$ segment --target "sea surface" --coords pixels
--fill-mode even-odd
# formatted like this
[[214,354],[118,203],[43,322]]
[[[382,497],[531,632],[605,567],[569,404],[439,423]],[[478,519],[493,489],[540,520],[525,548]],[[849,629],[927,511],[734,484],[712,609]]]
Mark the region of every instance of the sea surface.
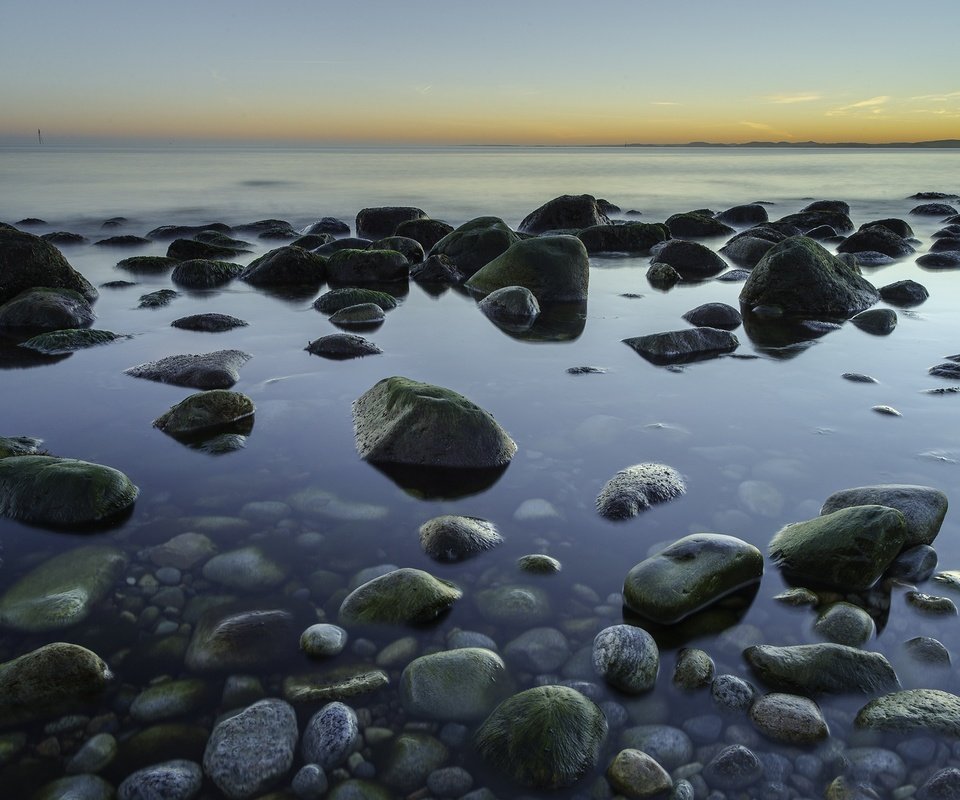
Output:
[[[519,688],[574,676],[597,630],[623,621],[619,593],[629,568],[683,535],[706,530],[740,537],[763,550],[782,525],[815,517],[827,496],[841,489],[884,482],[935,486],[960,503],[960,394],[925,394],[952,384],[926,371],[960,349],[960,271],[921,269],[912,257],[863,272],[877,287],[909,277],[927,286],[931,298],[913,309],[897,309],[898,327],[888,336],[873,336],[848,323],[817,338],[770,345],[738,327],[739,355],[689,364],[677,372],[652,365],[622,343],[625,338],[687,327],[680,315],[707,301],[735,305],[742,284],[710,280],[658,291],[644,279],[650,257],[593,257],[587,308],[548,338],[512,336],[493,325],[463,291],[428,292],[411,281],[380,329],[364,333],[384,354],[340,363],[308,354],[307,342],[338,330],[311,306],[317,295],[268,293],[238,281],[218,290],[185,291],[164,309],[137,309],[140,294],[172,286],[168,275],[130,275],[114,266],[122,257],[165,254],[167,241],[127,250],[86,244],[61,248],[71,264],[95,285],[126,278],[138,286],[100,290],[94,326],[133,337],[57,359],[25,361],[10,340],[0,348],[0,435],[40,437],[49,452],[120,468],[141,488],[133,515],[116,529],[80,536],[0,520],[0,593],[47,557],[93,541],[115,544],[129,555],[128,573],[91,620],[58,635],[30,636],[0,630],[0,662],[57,639],[89,644],[115,668],[119,689],[90,714],[116,713],[118,740],[142,727],[125,716],[124,701],[161,675],[125,676],[124,661],[155,634],[152,616],[103,636],[151,565],[142,552],[184,531],[208,530],[221,552],[258,542],[288,573],[278,596],[311,603],[319,618],[334,622],[343,589],[361,569],[383,565],[420,568],[462,586],[465,596],[434,627],[350,635],[351,662],[370,661],[392,641],[413,635],[412,655],[440,649],[454,629],[485,632],[503,648],[523,630],[493,627],[478,614],[472,595],[486,585],[534,582],[549,593],[553,611],[546,625],[565,631],[572,659],[548,678],[515,668]],[[773,220],[820,199],[846,200],[854,225],[891,216],[909,220],[924,254],[941,218],[910,215],[915,191],[960,191],[957,150],[734,150],[670,148],[330,148],[240,147],[73,148],[46,146],[0,148],[0,222],[39,218],[31,233],[65,230],[97,238],[146,232],[159,225],[287,219],[298,230],[328,215],[351,224],[365,206],[411,205],[455,226],[482,215],[498,216],[515,228],[528,213],[557,195],[590,193],[654,223],[682,211],[764,201]],[[451,388],[488,410],[517,442],[519,452],[497,482],[477,494],[444,500],[411,493],[357,457],[350,404],[378,381],[394,374]],[[662,638],[658,688],[638,702],[600,685],[598,699],[623,703],[632,724],[663,723],[678,727],[711,711],[709,695],[683,696],[669,685],[679,646],[699,646],[715,659],[718,671],[752,679],[740,653],[746,645],[815,643],[815,611],[785,607],[772,598],[788,586],[770,560],[753,602],[715,629]],[[193,390],[132,378],[123,369],[168,355],[232,348],[252,354],[235,387],[256,403],[255,425],[243,450],[216,456],[183,445],[152,427],[153,420]],[[888,655],[905,685],[960,689],[953,673],[933,675],[911,667],[901,652],[905,639],[931,635],[960,658],[960,619],[923,616],[895,586],[871,649]],[[660,462],[678,469],[688,484],[685,496],[616,524],[595,512],[597,492],[616,471],[639,462]],[[479,516],[496,523],[505,540],[500,547],[457,565],[435,563],[419,548],[418,529],[427,519],[447,513]],[[26,727],[28,744],[1,769],[30,787],[61,776],[70,752],[52,756],[37,747],[47,736],[39,724]],[[243,509],[250,502],[287,500],[302,490],[328,491],[341,502],[329,516],[288,511],[275,524],[253,520]],[[396,698],[401,663],[391,665],[389,689],[352,702],[379,725],[399,730],[407,723]],[[201,312],[222,312],[245,319],[250,326],[216,334],[174,329],[171,320]],[[834,740],[846,744],[861,697],[822,700]],[[960,569],[960,521],[949,511],[936,544],[940,569]],[[548,577],[523,575],[514,564],[519,556],[541,552],[559,559],[563,571]],[[450,758],[503,797],[515,792],[488,774],[466,744]],[[287,662],[257,675],[271,697],[283,675],[315,667],[295,651]],[[616,752],[620,729],[612,729],[601,763],[579,786],[586,792]],[[219,592],[196,572],[184,578],[187,597]],[[283,243],[239,234],[253,245],[242,264]],[[220,709],[214,701],[188,720],[209,729]],[[873,376],[872,385],[842,379],[847,371]],[[376,747],[364,755],[380,771],[385,757]],[[215,531],[210,517],[246,520]],[[598,374],[568,374],[576,366],[602,367]],[[919,587],[932,594],[950,594],[932,581]],[[875,405],[893,406],[902,416],[877,414]],[[782,746],[762,741],[757,749],[777,753]],[[150,596],[129,603],[139,616]],[[101,228],[113,217],[127,218],[119,227]],[[175,611],[160,609],[162,617],[182,623]],[[224,680],[210,678],[218,698]]]

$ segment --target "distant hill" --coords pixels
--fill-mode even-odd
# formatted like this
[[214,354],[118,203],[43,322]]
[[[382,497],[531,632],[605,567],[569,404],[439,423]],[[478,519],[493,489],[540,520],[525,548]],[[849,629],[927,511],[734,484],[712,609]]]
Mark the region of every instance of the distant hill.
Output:
[[905,148],[922,149],[949,148],[960,148],[960,139],[938,140],[914,142],[874,143],[852,142],[845,142],[823,143],[811,141],[800,142],[772,141],[754,141],[742,143],[715,143],[700,141],[672,145],[658,144],[630,143],[624,146],[631,147],[680,147],[703,148],[809,148],[838,149],[842,148],[875,149],[901,149]]

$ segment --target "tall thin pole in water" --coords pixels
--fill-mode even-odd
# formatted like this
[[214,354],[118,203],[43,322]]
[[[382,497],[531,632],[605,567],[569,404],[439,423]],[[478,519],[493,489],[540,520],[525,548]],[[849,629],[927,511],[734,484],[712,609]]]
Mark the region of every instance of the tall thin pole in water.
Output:
[[38,127],[38,144],[42,146],[43,142],[40,129]]

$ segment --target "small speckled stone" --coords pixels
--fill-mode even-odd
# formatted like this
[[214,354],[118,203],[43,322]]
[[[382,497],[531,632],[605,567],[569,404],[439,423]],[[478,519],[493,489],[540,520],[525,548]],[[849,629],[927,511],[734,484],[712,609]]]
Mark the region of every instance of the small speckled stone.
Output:
[[746,711],[753,702],[755,695],[755,689],[751,684],[737,676],[729,674],[723,674],[716,677],[711,685],[711,696],[718,707],[723,711],[732,712]]
[[305,727],[301,746],[305,763],[315,764],[325,770],[330,770],[341,765],[354,750],[360,738],[357,716],[353,709],[340,702],[334,702],[326,705],[312,717]]
[[631,798],[648,798],[673,789],[673,781],[665,769],[646,753],[635,749],[624,749],[618,753],[609,767],[606,774],[611,785],[618,793]]
[[932,666],[951,666],[951,657],[949,651],[940,641],[930,637],[915,637],[903,643],[905,651],[914,662]]
[[434,796],[441,798],[458,798],[470,791],[473,785],[473,779],[469,772],[461,767],[454,766],[439,769],[432,772],[427,779],[427,787]]
[[742,745],[732,745],[723,749],[704,767],[703,775],[709,786],[723,791],[740,790],[747,788],[760,780],[763,775],[763,765],[754,753],[748,748]]
[[827,641],[859,648],[872,638],[875,632],[875,623],[868,613],[858,606],[845,602],[838,602],[832,604],[823,610],[814,624],[815,631]]
[[761,733],[774,740],[790,744],[807,745],[821,741],[829,736],[829,729],[817,704],[808,698],[784,693],[771,693],[760,698],[751,706],[749,714],[752,722]]
[[715,666],[713,661],[705,651],[694,648],[684,648],[679,651],[676,665],[673,676],[673,683],[680,688],[687,690],[693,690],[709,686],[715,677]]
[[793,587],[774,596],[774,599],[787,605],[798,607],[803,606],[809,606],[816,607],[819,602],[818,596],[813,592],[808,589],[800,587]]
[[603,630],[595,637],[593,647],[593,662],[596,673],[620,690],[633,694],[638,694],[652,689],[656,681],[659,669],[659,651],[653,637],[642,628],[623,624],[609,627]]
[[323,769],[315,764],[306,764],[294,776],[291,787],[299,800],[319,800],[326,794],[328,787],[328,779]]

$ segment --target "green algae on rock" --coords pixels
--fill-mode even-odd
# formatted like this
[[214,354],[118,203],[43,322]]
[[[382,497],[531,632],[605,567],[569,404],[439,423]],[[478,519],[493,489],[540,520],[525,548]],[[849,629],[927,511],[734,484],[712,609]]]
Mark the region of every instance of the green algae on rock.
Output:
[[188,397],[154,420],[153,426],[176,438],[188,438],[200,435],[227,430],[248,434],[252,427],[252,420],[255,410],[255,406],[252,400],[244,394],[227,390],[218,389],[198,393]]
[[940,690],[928,689],[911,689],[891,693],[874,699],[861,708],[854,721],[857,728],[907,733],[916,731],[924,733],[934,732],[960,739],[960,696]]
[[330,290],[322,295],[312,304],[317,311],[330,314],[351,306],[367,303],[376,303],[382,310],[387,311],[397,307],[398,303],[397,299],[388,293],[367,288],[355,287],[345,287]]
[[449,609],[452,604],[462,596],[462,591],[450,582],[439,579],[421,570],[408,568],[394,570],[371,580],[354,589],[343,601],[339,610],[340,625],[359,624],[419,624],[433,621]]
[[32,330],[43,330],[47,331],[90,326],[96,317],[89,302],[78,292],[68,289],[38,287],[26,290],[0,306],[0,329]]
[[96,299],[99,293],[85,278],[70,265],[60,251],[53,245],[41,238],[9,226],[0,226],[0,305],[24,291],[37,287],[63,288],[77,292],[89,301]]
[[19,346],[51,355],[68,353],[112,342],[118,339],[126,339],[131,337],[104,330],[73,328],[52,331],[35,336],[20,344]]
[[504,221],[498,217],[486,216],[470,220],[446,235],[431,248],[428,256],[447,256],[464,275],[472,275],[485,265],[499,256],[515,243],[521,241],[521,237],[508,227]]
[[505,664],[499,655],[488,649],[476,647],[466,647],[422,656],[411,661],[402,672],[400,680],[400,700],[407,712],[418,718],[463,722],[483,718],[513,691],[513,683]]
[[333,701],[341,701],[353,697],[374,692],[388,685],[390,680],[386,672],[363,664],[358,665],[344,665],[321,672],[287,676],[283,681],[282,689],[283,697],[291,703],[323,703]]
[[758,678],[775,690],[808,694],[813,693],[859,693],[870,694],[900,688],[899,680],[889,661],[881,654],[839,644],[824,643],[818,644],[786,646],[754,645],[743,651],[744,658]]

